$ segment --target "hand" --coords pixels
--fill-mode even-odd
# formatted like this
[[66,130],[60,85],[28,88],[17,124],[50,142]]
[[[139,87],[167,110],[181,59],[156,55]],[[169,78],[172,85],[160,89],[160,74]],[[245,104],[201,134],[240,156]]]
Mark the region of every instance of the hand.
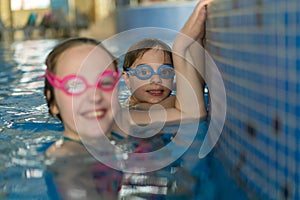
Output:
[[[195,41],[199,42],[202,46],[203,44],[202,40],[204,39],[205,35],[205,23],[207,16],[207,7],[208,3],[212,2],[214,0],[206,0],[204,1],[199,1],[186,23],[184,25],[176,39],[175,43],[183,48],[184,48],[188,45],[189,45]],[[181,48],[177,46],[177,48],[179,48],[180,49]]]

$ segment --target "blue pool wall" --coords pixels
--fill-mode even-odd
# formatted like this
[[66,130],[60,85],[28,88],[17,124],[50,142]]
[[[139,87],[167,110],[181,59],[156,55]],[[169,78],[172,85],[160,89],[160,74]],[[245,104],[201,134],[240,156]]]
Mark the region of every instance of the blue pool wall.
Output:
[[121,32],[126,31],[132,29],[144,27],[154,27],[165,28],[174,30],[179,31],[186,21],[191,13],[197,2],[197,1],[186,2],[179,2],[157,3],[148,5],[140,6],[121,6],[117,7],[116,12],[116,31]]
[[300,199],[300,128],[299,124],[300,112],[300,53],[300,4],[298,0],[291,0],[287,1],[277,0],[216,0],[209,6],[208,13],[206,47],[213,58],[221,73],[225,86],[227,98],[227,109],[225,125],[216,150],[219,156],[243,186],[258,195],[263,199]]

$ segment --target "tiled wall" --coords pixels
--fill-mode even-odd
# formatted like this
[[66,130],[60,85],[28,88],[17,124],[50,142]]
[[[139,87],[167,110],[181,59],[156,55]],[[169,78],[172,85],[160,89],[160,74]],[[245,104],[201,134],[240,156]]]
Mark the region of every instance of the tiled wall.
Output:
[[264,199],[300,199],[300,71],[300,0],[215,0],[208,8],[209,15],[207,25],[207,48],[217,65],[222,75],[226,90],[227,100],[227,112],[225,125],[217,149],[221,158],[244,185]]

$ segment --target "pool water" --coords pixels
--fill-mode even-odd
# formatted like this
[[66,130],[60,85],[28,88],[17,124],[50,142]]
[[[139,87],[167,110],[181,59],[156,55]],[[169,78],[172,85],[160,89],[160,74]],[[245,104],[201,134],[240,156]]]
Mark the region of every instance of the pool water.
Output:
[[[44,156],[43,149],[45,145],[60,138],[60,133],[63,129],[59,121],[53,118],[49,118],[48,111],[45,100],[43,96],[43,80],[38,78],[44,74],[45,68],[44,61],[47,54],[59,40],[33,40],[31,41],[21,41],[12,43],[2,42],[0,46],[0,138],[0,199],[51,199],[49,192],[49,182],[46,180],[47,172],[46,166],[52,161]],[[169,180],[177,180],[179,185],[181,184],[192,194],[186,198],[211,200],[218,199],[235,199],[244,200],[249,199],[248,194],[239,187],[223,165],[218,159],[213,150],[208,156],[203,159],[199,160],[192,156],[190,161],[188,154],[185,158],[184,162],[189,163],[193,163],[196,168],[190,169],[182,169],[187,172],[174,175],[168,174]],[[153,196],[142,195],[133,199],[180,199],[184,196],[175,193],[168,197],[159,195]],[[121,88],[120,99],[124,99],[129,92]],[[62,170],[64,166],[59,164],[55,166],[56,170]],[[194,182],[185,182],[189,176],[193,176]],[[132,182],[127,181],[127,188],[133,186]],[[155,179],[156,175],[150,174],[146,176]],[[194,149],[190,149],[187,154],[194,151]],[[141,189],[147,190],[145,184]],[[157,171],[156,174],[162,173]],[[110,172],[106,172],[111,176]],[[129,178],[127,180],[133,180]]]

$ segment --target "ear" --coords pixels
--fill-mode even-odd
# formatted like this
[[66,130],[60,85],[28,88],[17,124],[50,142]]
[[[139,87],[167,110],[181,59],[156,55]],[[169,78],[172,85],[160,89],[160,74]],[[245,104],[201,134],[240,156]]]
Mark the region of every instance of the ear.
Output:
[[59,114],[59,110],[57,105],[55,100],[50,106],[50,110],[53,115],[55,115]]
[[[59,114],[59,110],[55,100],[54,98],[53,102],[50,102],[49,109],[52,115],[56,115]],[[46,93],[46,98],[48,102],[49,102],[51,98],[51,94],[50,90],[47,90]]]
[[126,87],[130,90],[131,89],[129,77],[127,73],[126,72],[122,72],[122,77],[126,85]]

